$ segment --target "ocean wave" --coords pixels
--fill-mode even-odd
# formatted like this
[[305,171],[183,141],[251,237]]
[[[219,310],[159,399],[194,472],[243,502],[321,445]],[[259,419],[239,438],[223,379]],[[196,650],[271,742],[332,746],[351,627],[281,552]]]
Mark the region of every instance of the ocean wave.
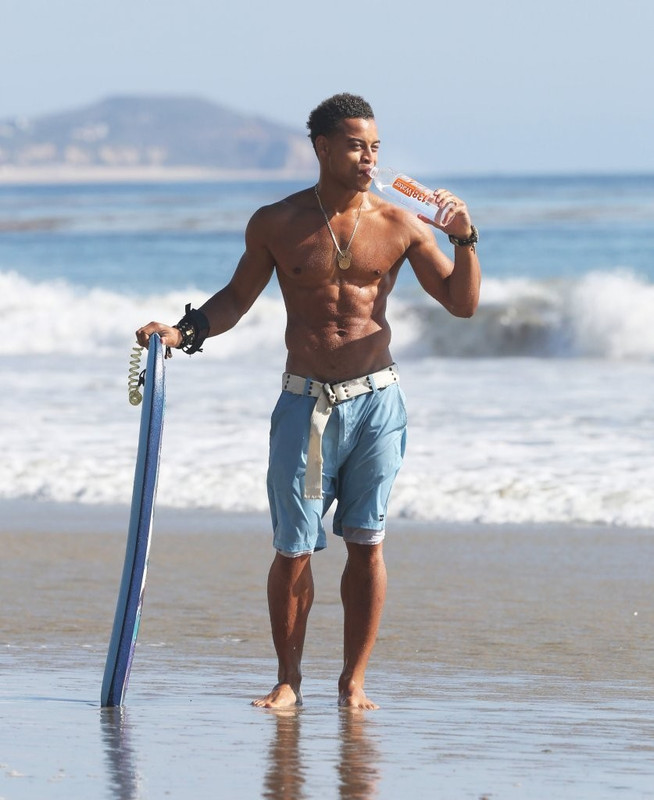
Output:
[[[523,279],[486,279],[483,284],[480,306],[473,319],[456,319],[425,295],[410,297],[398,294],[389,302],[389,319],[394,332],[393,351],[395,358],[494,358],[513,357],[558,358],[590,358],[616,360],[653,360],[654,338],[651,334],[651,321],[654,316],[654,285],[628,271],[592,272],[574,279],[539,280]],[[206,296],[199,290],[179,290],[143,295],[96,288],[83,288],[61,280],[34,282],[14,272],[0,272],[0,313],[6,325],[0,344],[0,354],[89,353],[106,356],[126,349],[134,339],[133,330],[151,319],[177,321],[187,301],[199,306]],[[215,359],[245,358],[252,361],[276,358],[282,353],[285,315],[281,298],[262,296],[234,331],[222,336],[219,345],[206,348],[205,357]]]
[[548,358],[593,358],[613,360],[651,360],[654,356],[654,338],[651,334],[651,321],[654,315],[654,285],[627,271],[589,273],[576,279],[538,280],[521,279],[485,280],[479,308],[472,320],[452,318],[442,307],[421,300],[418,304],[396,309],[395,334],[395,350],[414,357],[427,356],[474,358],[525,357]]
[[[607,482],[572,481],[562,484],[553,478],[534,479],[529,475],[488,473],[472,475],[454,469],[444,486],[441,476],[413,474],[404,468],[395,484],[389,507],[389,518],[444,524],[555,524],[600,525],[636,528],[651,528],[654,517],[654,489],[625,482],[624,486],[610,486]],[[97,460],[85,454],[82,459],[60,458],[46,470],[46,463],[13,458],[9,463],[0,465],[0,501],[22,500],[37,503],[60,503],[68,505],[130,507],[132,464],[112,462],[99,468]],[[217,514],[268,514],[265,477],[265,458],[245,464],[220,464],[198,472],[197,466],[175,465],[174,470],[167,461],[160,473],[157,506],[185,510],[204,510]]]

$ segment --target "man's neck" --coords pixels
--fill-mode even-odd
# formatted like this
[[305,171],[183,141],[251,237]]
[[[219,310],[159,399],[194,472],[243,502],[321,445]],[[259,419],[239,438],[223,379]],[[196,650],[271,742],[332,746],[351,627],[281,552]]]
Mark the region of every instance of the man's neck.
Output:
[[358,210],[361,206],[362,202],[365,198],[365,192],[360,192],[356,190],[349,190],[331,182],[325,181],[322,177],[315,186],[323,206],[327,212],[335,215],[346,213],[352,210]]

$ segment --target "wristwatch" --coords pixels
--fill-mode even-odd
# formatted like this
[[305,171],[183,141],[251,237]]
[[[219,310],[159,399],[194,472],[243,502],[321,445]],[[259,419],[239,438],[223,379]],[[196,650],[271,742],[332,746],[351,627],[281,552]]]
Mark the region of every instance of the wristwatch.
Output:
[[464,239],[449,235],[448,238],[451,244],[461,247],[468,246],[476,244],[479,240],[479,236],[478,229],[473,225],[471,225],[471,235],[467,238]]

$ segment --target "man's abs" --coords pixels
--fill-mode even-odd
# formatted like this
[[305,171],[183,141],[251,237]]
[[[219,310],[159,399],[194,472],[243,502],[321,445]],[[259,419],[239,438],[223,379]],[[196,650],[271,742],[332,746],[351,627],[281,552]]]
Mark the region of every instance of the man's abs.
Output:
[[286,342],[288,353],[286,369],[290,373],[323,381],[333,382],[358,377],[378,371],[392,363],[389,346],[391,334],[389,324],[383,319],[380,323],[373,320],[345,325],[337,320],[318,326],[298,324],[290,319],[286,332]]

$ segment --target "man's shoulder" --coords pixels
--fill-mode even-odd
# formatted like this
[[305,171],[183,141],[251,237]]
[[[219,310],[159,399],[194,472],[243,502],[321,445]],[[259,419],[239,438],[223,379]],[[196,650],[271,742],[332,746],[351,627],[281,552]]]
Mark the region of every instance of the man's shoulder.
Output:
[[268,246],[279,237],[282,231],[288,239],[289,231],[301,231],[307,227],[306,216],[312,213],[311,198],[314,189],[305,189],[290,195],[276,202],[260,207],[252,216],[247,226],[246,237],[249,242],[260,241]]
[[408,243],[413,243],[431,235],[429,227],[419,219],[416,214],[403,207],[388,201],[370,192],[369,199],[371,208],[375,213],[379,225],[406,238]]
[[313,205],[315,199],[312,188],[307,188],[294,193],[271,204],[260,207],[254,214],[253,219],[256,218],[262,222],[270,222],[274,223],[303,214],[308,210],[314,210]]
[[398,224],[410,222],[415,215],[411,214],[405,207],[395,204],[376,194],[369,192],[369,200],[371,207],[375,209],[383,219]]

